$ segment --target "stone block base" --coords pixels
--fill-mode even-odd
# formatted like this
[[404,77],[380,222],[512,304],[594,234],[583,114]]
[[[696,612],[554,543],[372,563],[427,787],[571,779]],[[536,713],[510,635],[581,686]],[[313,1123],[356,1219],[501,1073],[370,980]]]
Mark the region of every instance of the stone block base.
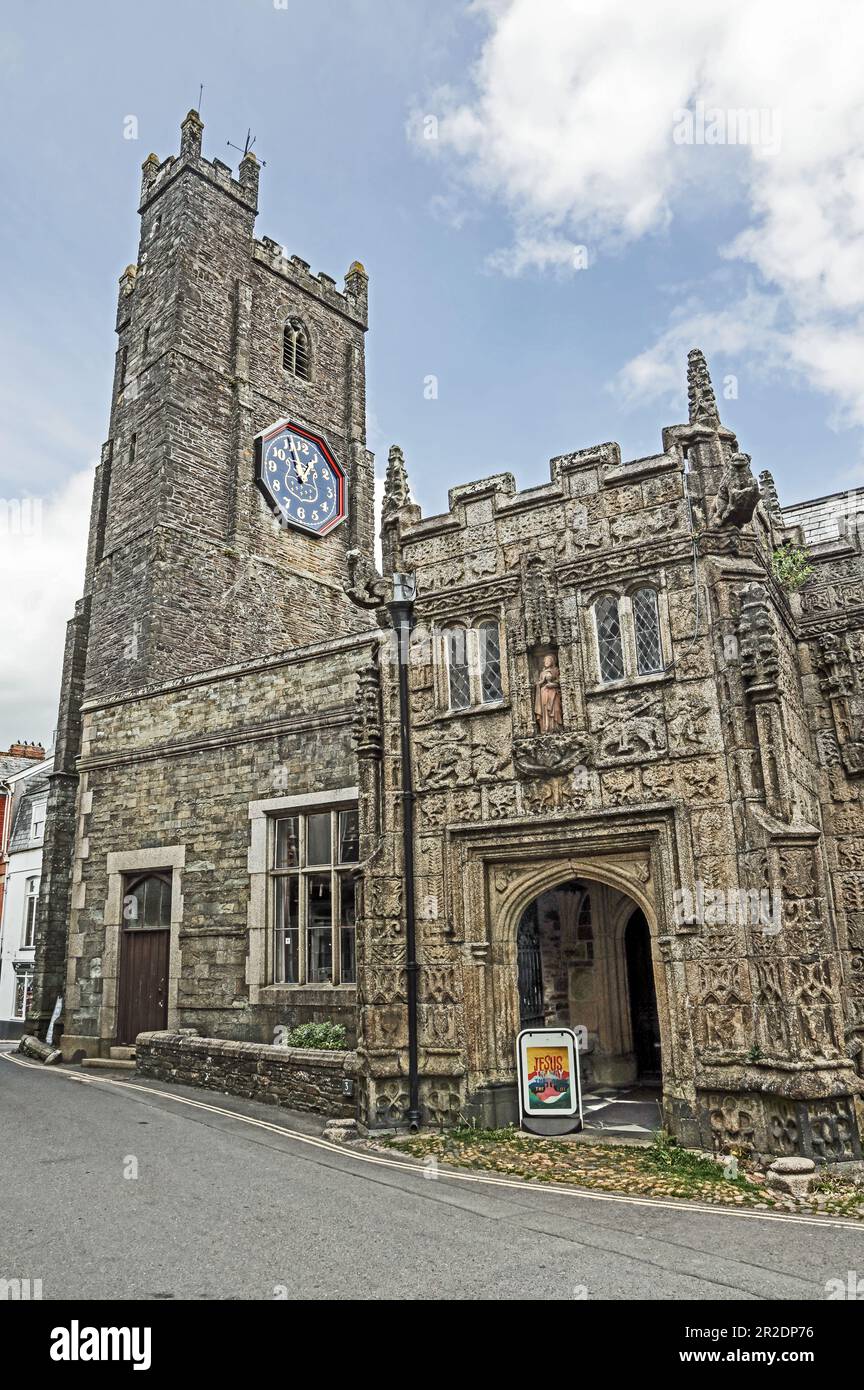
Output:
[[86,1057],[108,1057],[110,1053],[111,1041],[92,1035],[84,1035],[68,1034],[64,1032],[58,1042],[65,1062],[79,1062]]
[[488,1086],[474,1093],[469,1099],[465,1107],[466,1119],[482,1128],[493,1129],[519,1124],[519,1109],[518,1086],[501,1084]]
[[697,1111],[700,1145],[715,1152],[731,1152],[737,1149],[767,1157],[805,1157],[820,1162],[844,1162],[860,1160],[862,1156],[860,1121],[854,1095],[846,1095],[800,1100],[765,1093],[699,1092]]
[[355,1118],[356,1060],[353,1052],[303,1049],[200,1037],[170,1032],[140,1033],[136,1040],[136,1071],[140,1075],[179,1084],[199,1086],[294,1109],[347,1119]]

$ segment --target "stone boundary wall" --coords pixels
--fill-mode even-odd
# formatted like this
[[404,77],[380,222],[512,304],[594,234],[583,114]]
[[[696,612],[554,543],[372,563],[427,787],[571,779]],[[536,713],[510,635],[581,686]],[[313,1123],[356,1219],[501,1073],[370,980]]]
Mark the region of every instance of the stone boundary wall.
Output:
[[[198,1086],[303,1111],[310,1111],[333,1117],[348,1118],[355,1117],[356,1054],[349,1051],[314,1050],[194,1036],[184,1032],[159,1031],[139,1034],[136,1040],[136,1074],[178,1084]],[[346,1081],[351,1094],[345,1095]]]

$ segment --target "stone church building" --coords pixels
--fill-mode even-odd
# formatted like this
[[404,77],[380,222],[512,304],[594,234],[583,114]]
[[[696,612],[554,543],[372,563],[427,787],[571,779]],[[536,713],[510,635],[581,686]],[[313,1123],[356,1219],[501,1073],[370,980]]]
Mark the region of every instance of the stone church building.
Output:
[[[587,1082],[659,1085],[668,1125],[687,1143],[739,1142],[773,1154],[860,1157],[864,1051],[864,566],[861,524],[845,495],[782,508],[770,474],[756,476],[719,410],[702,353],[689,354],[689,422],[665,428],[657,455],[625,462],[612,442],[553,458],[548,483],[519,492],[506,472],[452,488],[446,514],[424,517],[411,499],[403,453],[390,449],[381,532],[383,567],[374,566],[373,461],[365,442],[364,363],[368,279],[355,261],[341,286],[255,231],[259,167],[252,153],[233,171],[201,156],[202,122],[189,112],[177,156],[144,162],[138,261],[121,276],[111,423],[95,482],[84,593],[69,624],[38,918],[38,962],[31,1027],[43,1033],[60,997],[64,1056],[104,1055],[147,1029],[194,1029],[204,1037],[271,1043],[280,1026],[325,1019],[343,1023],[356,1050],[358,1116],[368,1124],[515,1119],[515,1035],[527,1023],[584,1027]],[[774,578],[774,551],[808,542],[813,572],[796,592]]]

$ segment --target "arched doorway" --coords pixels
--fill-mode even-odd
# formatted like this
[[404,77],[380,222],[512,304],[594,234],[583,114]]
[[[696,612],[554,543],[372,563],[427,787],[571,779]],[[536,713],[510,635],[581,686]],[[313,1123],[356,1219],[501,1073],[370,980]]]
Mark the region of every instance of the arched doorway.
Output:
[[616,1087],[661,1084],[660,1035],[648,923],[643,912],[626,893],[600,882],[573,878],[541,893],[522,912],[517,929],[516,946],[520,1028],[549,1026],[584,1027],[588,1037],[588,1049],[582,1059],[584,1083]]
[[124,884],[122,928],[120,934],[120,956],[116,1040],[120,1045],[133,1045],[139,1032],[166,1029],[168,1017],[168,987],[170,967],[170,938],[172,878],[168,871],[150,871],[146,873],[128,876]]

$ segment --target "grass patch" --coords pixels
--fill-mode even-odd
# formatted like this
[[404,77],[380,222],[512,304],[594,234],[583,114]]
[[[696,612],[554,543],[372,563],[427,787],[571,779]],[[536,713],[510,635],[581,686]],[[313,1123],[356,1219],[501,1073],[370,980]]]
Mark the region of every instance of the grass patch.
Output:
[[491,1171],[543,1184],[555,1183],[622,1194],[678,1198],[714,1204],[785,1210],[815,1210],[864,1220],[864,1191],[851,1180],[839,1176],[821,1180],[824,1185],[816,1200],[802,1204],[764,1185],[764,1173],[741,1157],[736,1175],[728,1176],[722,1164],[682,1147],[661,1130],[650,1145],[548,1139],[528,1134],[514,1127],[499,1129],[478,1129],[462,1126],[449,1130],[397,1136],[379,1141],[389,1148],[428,1161],[433,1158],[444,1167],[460,1167]]

